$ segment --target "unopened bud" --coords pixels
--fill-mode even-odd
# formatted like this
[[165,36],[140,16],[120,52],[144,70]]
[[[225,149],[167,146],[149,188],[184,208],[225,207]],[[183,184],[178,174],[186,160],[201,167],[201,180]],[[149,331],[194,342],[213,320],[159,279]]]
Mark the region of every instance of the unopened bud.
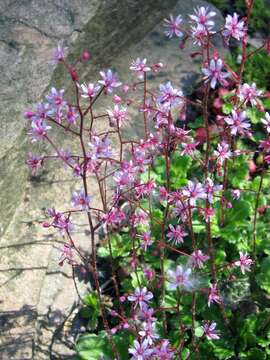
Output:
[[112,328],[111,330],[111,334],[115,334],[118,330],[117,328]]
[[181,50],[185,48],[185,42],[183,41],[179,43],[179,49],[181,49]]
[[122,102],[122,98],[120,96],[116,95],[114,95],[113,98],[113,102],[116,104],[118,104]]
[[84,51],[81,56],[81,60],[83,61],[87,61],[90,60],[91,56],[90,52],[86,51]]
[[155,72],[156,72],[163,68],[164,64],[163,66],[163,63],[160,62],[160,63],[153,64],[152,66],[152,70]]
[[265,47],[267,53],[270,57],[270,40],[269,38],[266,42]]
[[122,87],[123,92],[126,93],[128,92],[130,88],[128,84],[124,84]]
[[36,114],[34,112],[30,111],[26,111],[24,114],[24,118],[29,119],[30,119]]
[[110,314],[112,314],[110,315],[114,317],[118,316],[118,313],[114,310],[112,310]]
[[69,72],[71,77],[73,81],[77,81],[78,79],[78,74],[75,68],[71,67],[69,67]]

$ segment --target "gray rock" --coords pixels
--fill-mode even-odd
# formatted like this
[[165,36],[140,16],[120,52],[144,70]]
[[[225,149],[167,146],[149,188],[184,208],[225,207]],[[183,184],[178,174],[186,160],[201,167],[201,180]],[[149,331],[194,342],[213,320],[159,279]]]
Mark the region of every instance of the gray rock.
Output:
[[[71,277],[71,270],[69,266],[58,267],[58,250],[64,240],[57,233],[49,233],[40,226],[43,219],[43,209],[52,205],[63,210],[70,199],[70,192],[74,185],[71,174],[67,171],[51,165],[37,177],[30,177],[25,165],[26,153],[33,147],[27,138],[21,113],[41,99],[41,95],[52,85],[59,87],[67,85],[69,96],[72,92],[71,85],[61,66],[54,68],[48,64],[53,49],[59,41],[68,47],[68,61],[73,61],[85,49],[89,49],[94,57],[86,69],[80,68],[80,74],[88,81],[98,78],[98,71],[109,66],[117,70],[124,81],[132,81],[128,68],[131,60],[137,57],[147,57],[149,62],[163,61],[166,66],[154,80],[151,85],[154,89],[159,82],[164,82],[170,79],[177,86],[183,86],[186,92],[190,91],[190,87],[198,77],[199,70],[198,63],[189,57],[190,47],[179,51],[177,40],[167,40],[163,34],[162,19],[170,13],[176,14],[180,13],[187,17],[194,6],[207,4],[203,1],[195,0],[189,2],[172,0],[104,0],[12,1],[1,2],[0,25],[0,69],[1,73],[0,108],[1,113],[0,126],[1,145],[0,150],[0,180],[1,202],[5,205],[0,207],[1,262],[0,277],[0,296],[1,306],[0,323],[4,323],[4,333],[0,340],[1,359],[48,359],[50,351],[57,358],[64,358],[72,353],[67,342],[66,319],[77,303],[78,299]],[[141,120],[136,111],[131,108],[130,115],[133,120],[127,134],[140,135]],[[89,239],[82,226],[82,231],[76,233],[76,239],[83,248],[90,251]],[[33,152],[44,152],[49,151],[45,145],[35,145]],[[60,132],[56,138],[66,146],[71,145]],[[87,290],[87,285],[78,284],[81,295]],[[101,121],[98,127],[106,129],[108,125]],[[91,183],[92,193],[97,193],[96,185]],[[222,16],[218,13],[218,21],[222,22]],[[107,104],[101,101],[99,107]]]

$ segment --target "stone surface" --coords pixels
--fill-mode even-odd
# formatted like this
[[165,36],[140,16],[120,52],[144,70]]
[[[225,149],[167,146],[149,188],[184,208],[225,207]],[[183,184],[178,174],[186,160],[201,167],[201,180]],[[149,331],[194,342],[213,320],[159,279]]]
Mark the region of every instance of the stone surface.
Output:
[[[202,1],[165,0],[103,0],[13,1],[1,1],[0,24],[0,70],[2,75],[0,79],[0,109],[1,113],[0,126],[1,145],[0,150],[0,184],[1,198],[0,217],[0,257],[1,261],[0,274],[0,325],[1,329],[0,344],[1,360],[47,359],[52,355],[54,359],[63,359],[71,356],[72,343],[68,339],[67,322],[74,317],[78,297],[71,276],[71,270],[68,266],[58,267],[58,256],[59,248],[64,240],[55,233],[49,233],[40,226],[43,219],[43,209],[53,205],[61,210],[69,200],[71,190],[76,186],[69,172],[50,165],[37,177],[30,177],[24,163],[26,154],[32,146],[27,138],[21,113],[26,109],[31,107],[51,85],[62,86],[67,80],[60,66],[54,68],[48,64],[53,49],[59,41],[69,46],[68,58],[71,62],[84,49],[89,49],[93,55],[93,60],[86,70],[81,69],[82,76],[88,81],[97,79],[99,70],[108,66],[118,71],[124,81],[131,81],[131,76],[128,68],[132,59],[139,57],[147,57],[149,62],[163,61],[166,66],[153,81],[151,86],[155,87],[160,82],[172,80],[174,85],[184,87],[186,92],[190,91],[190,87],[198,77],[199,69],[198,63],[189,57],[190,47],[180,51],[177,40],[167,40],[163,34],[162,19],[170,13],[188,15],[194,6],[206,4]],[[131,123],[127,133],[139,136],[142,120],[136,111],[130,108]],[[82,227],[76,234],[76,240],[89,252],[89,240]],[[83,294],[89,285],[78,282],[79,291]],[[66,146],[70,145],[60,133],[56,137]],[[42,145],[35,145],[36,151],[50,151]],[[107,124],[100,120],[99,129],[106,129]],[[97,192],[94,182],[91,186],[93,193]],[[221,15],[217,15],[218,21],[222,21]],[[105,103],[101,101],[98,107],[102,107]]]

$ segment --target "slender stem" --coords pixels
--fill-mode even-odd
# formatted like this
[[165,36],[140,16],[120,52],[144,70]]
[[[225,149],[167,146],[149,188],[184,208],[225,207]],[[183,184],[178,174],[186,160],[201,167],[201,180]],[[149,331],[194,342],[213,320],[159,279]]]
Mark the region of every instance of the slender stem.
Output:
[[253,226],[253,232],[252,230],[253,236],[253,257],[255,260],[256,252],[256,230],[258,211],[258,207],[259,203],[260,195],[262,189],[264,176],[264,172],[262,171],[261,173],[260,180],[256,196],[254,213]]

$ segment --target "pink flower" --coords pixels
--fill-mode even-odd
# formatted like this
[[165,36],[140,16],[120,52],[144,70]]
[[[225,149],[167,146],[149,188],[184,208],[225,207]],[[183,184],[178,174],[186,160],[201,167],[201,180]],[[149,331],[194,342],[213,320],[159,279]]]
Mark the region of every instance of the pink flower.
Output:
[[231,192],[231,194],[233,198],[233,199],[238,200],[239,200],[241,193],[242,192],[238,189],[233,189]]
[[88,143],[88,144],[90,148],[89,156],[91,160],[96,160],[100,158],[111,158],[112,154],[112,149],[110,145],[108,137],[106,135],[102,138],[98,136],[95,135],[91,137],[91,142]]
[[195,25],[197,26],[191,26],[191,35],[194,41],[193,40],[194,45],[202,46],[204,43],[205,39],[209,32],[203,25],[199,24]]
[[102,219],[107,227],[120,226],[122,222],[126,219],[126,217],[125,213],[121,210],[117,208],[113,207],[107,214],[104,214]]
[[65,48],[60,45],[58,45],[53,54],[51,61],[49,61],[53,64],[56,64],[64,60],[65,50],[66,52],[67,48]]
[[185,222],[187,218],[188,214],[188,208],[187,204],[186,204],[181,201],[176,201],[175,205],[173,209],[173,212],[174,216],[179,217],[180,217],[183,222]]
[[151,238],[151,233],[149,232],[144,232],[140,237],[142,241],[142,244],[141,245],[144,250],[145,252],[149,246],[151,246],[153,242]]
[[236,110],[232,110],[232,115],[228,117],[225,118],[226,123],[230,126],[231,134],[234,135],[238,135],[236,134],[243,135],[247,134],[247,129],[251,126],[250,123],[247,122],[246,117],[246,111],[240,112]]
[[259,149],[260,148],[261,148],[265,151],[269,152],[270,150],[270,139],[266,139],[268,140],[264,140],[260,141]]
[[148,291],[146,287],[141,288],[143,289],[137,288],[136,288],[134,293],[133,294],[128,296],[128,300],[131,302],[135,302],[135,308],[138,304],[141,310],[142,310],[145,305],[153,298],[153,294],[152,293]]
[[181,15],[179,15],[175,18],[171,15],[170,14],[169,19],[164,19],[165,24],[163,25],[167,28],[165,31],[165,35],[171,38],[175,35],[177,37],[181,37],[183,36],[183,32],[179,29],[181,29],[180,24],[182,23],[182,19]]
[[204,262],[208,260],[210,257],[208,255],[204,255],[201,250],[195,250],[191,255],[191,262],[193,267],[194,267],[202,268],[204,266]]
[[223,61],[220,59],[213,59],[210,61],[210,65],[208,65],[208,67],[202,69],[203,74],[208,78],[204,81],[207,82],[211,80],[210,85],[212,89],[216,89],[215,88],[218,81],[224,87],[228,86],[228,82],[225,80],[230,74],[226,72],[222,72],[223,65]]
[[56,88],[52,87],[50,92],[46,97],[48,101],[52,106],[57,108],[57,107],[66,105],[66,102],[63,97],[64,95],[64,89],[62,89],[58,91]]
[[242,85],[241,85],[239,89],[239,93],[238,96],[241,102],[247,103],[251,102],[249,103],[254,106],[257,104],[258,98],[262,95],[262,91],[258,90],[255,83],[252,83],[252,86],[246,83]]
[[143,309],[139,309],[138,314],[139,319],[140,319],[146,322],[155,322],[156,320],[157,319],[153,316],[154,314],[154,309],[150,308],[149,308],[147,304],[144,304],[142,308]]
[[205,208],[203,212],[203,217],[204,215],[205,220],[207,223],[210,222],[211,218],[215,215],[215,210],[212,208]]
[[26,162],[28,166],[29,166],[32,171],[32,174],[35,175],[38,170],[42,165],[43,161],[43,157],[38,156],[34,155],[30,152],[28,158]]
[[138,197],[145,196],[149,196],[156,187],[156,185],[153,179],[150,179],[147,183],[143,184],[138,184],[136,187],[136,193]]
[[[190,140],[190,136],[189,138],[188,135],[190,131],[187,131],[181,128],[177,127],[172,124],[170,127],[170,134],[174,136],[179,143],[185,143]],[[199,143],[195,143],[193,149],[193,151],[198,144]]]
[[169,288],[171,289],[182,288],[186,290],[191,290],[194,284],[193,280],[191,277],[192,271],[190,268],[186,268],[186,270],[183,266],[179,265],[178,264],[175,271],[172,270],[168,270],[169,283]]
[[135,212],[137,213],[133,216],[134,226],[135,227],[142,225],[148,225],[149,221],[149,219],[148,215],[144,210],[140,209],[139,209]]
[[128,349],[128,352],[133,355],[131,359],[134,360],[144,360],[148,359],[150,360],[150,356],[152,355],[153,351],[153,349],[149,348],[149,345],[147,339],[146,339],[141,343],[136,340],[134,340],[134,347]]
[[78,192],[74,191],[72,195],[71,202],[72,206],[76,207],[77,206],[84,210],[89,210],[89,205],[91,198],[90,196],[86,196],[85,193],[85,191],[83,189]]
[[215,340],[220,338],[217,333],[215,329],[216,327],[216,323],[214,322],[205,322],[205,324],[203,326],[204,334],[208,340]]
[[128,171],[126,170],[124,171],[119,171],[115,174],[114,179],[114,180],[119,187],[122,188],[133,183],[134,179],[134,175]]
[[167,190],[164,186],[160,186],[159,189],[159,195],[160,201],[166,201],[168,199],[168,195],[169,195]]
[[169,227],[170,231],[168,232],[167,236],[169,239],[169,241],[173,241],[177,244],[183,243],[184,241],[183,237],[187,236],[188,234],[185,232],[183,230],[180,225],[177,225],[175,228],[174,226],[170,224]]
[[147,60],[146,58],[142,59],[138,58],[134,61],[133,61],[130,67],[130,70],[132,70],[136,72],[138,76],[139,79],[143,79],[144,75],[144,73],[149,71],[151,70],[149,66],[148,68],[146,65]]
[[143,323],[143,330],[139,331],[139,335],[144,339],[146,339],[149,345],[153,345],[153,342],[160,337],[159,336],[156,332],[155,329],[155,325],[148,321],[148,322]]
[[29,131],[29,134],[32,138],[32,142],[35,142],[39,140],[44,140],[47,135],[47,131],[52,128],[51,127],[46,125],[46,122],[42,120],[35,120],[37,121],[32,121],[31,128]]
[[261,122],[265,125],[266,129],[267,132],[270,133],[270,115],[267,111],[265,114],[265,118],[261,118]]
[[218,149],[214,151],[214,155],[216,156],[217,160],[220,165],[223,165],[224,161],[232,156],[232,153],[229,148],[230,146],[226,142],[222,141],[222,142],[218,144],[217,148]]
[[103,85],[106,89],[107,92],[112,93],[114,87],[115,88],[121,86],[121,82],[118,81],[118,79],[117,74],[112,72],[112,70],[108,69],[105,73],[105,71],[100,72],[100,74],[102,78],[103,79],[98,81],[98,82]]
[[145,267],[143,271],[144,273],[144,275],[148,281],[152,281],[154,279],[155,275],[155,271],[148,267]]
[[165,339],[163,339],[161,343],[162,344],[157,345],[155,349],[155,353],[156,359],[161,360],[172,360],[174,357],[174,352],[171,348],[170,345],[169,340]]
[[169,110],[170,105],[167,101],[167,103],[158,103],[157,106],[157,111],[154,119],[156,120],[156,126],[154,126],[158,129],[160,129],[168,126]]
[[159,99],[158,99],[161,104],[168,104],[171,106],[175,106],[180,104],[183,100],[183,93],[182,91],[172,87],[172,86],[171,82],[167,82],[166,84],[161,84],[160,87],[160,95]]
[[235,266],[239,266],[241,270],[242,273],[245,274],[245,271],[250,271],[250,267],[253,263],[253,261],[249,256],[247,253],[240,252],[240,260],[234,262]]
[[100,89],[100,86],[92,83],[87,84],[83,83],[85,84],[78,85],[79,89],[81,90],[82,94],[81,96],[85,98],[89,98],[91,99],[95,97]]
[[193,206],[195,205],[197,199],[205,199],[207,195],[206,194],[205,190],[201,183],[194,182],[189,180],[187,185],[182,192],[184,196],[186,196],[189,200],[190,205]]
[[53,227],[58,228],[62,236],[63,234],[63,237],[66,233],[71,231],[73,227],[70,216],[69,217],[65,217],[64,215],[59,212],[56,212],[54,208],[51,208],[46,211],[48,211],[48,215],[53,218],[52,225]]
[[56,152],[55,156],[58,156],[64,163],[65,168],[67,164],[72,164],[73,162],[73,161],[70,150],[68,148],[67,150],[63,149],[59,149],[59,156]]
[[63,249],[62,247],[61,253],[59,259],[59,265],[62,266],[66,260],[69,264],[73,265],[77,263],[73,260],[74,257],[72,250],[72,247],[68,244],[64,244]]
[[208,295],[208,306],[209,308],[211,304],[215,302],[219,304],[221,300],[220,299],[219,294],[218,296],[217,284],[211,284],[210,287]]
[[194,9],[195,16],[194,14],[188,16],[192,19],[190,20],[194,21],[197,24],[199,24],[203,26],[208,30],[211,30],[212,28],[215,24],[213,20],[210,19],[216,15],[216,12],[212,11],[208,12],[208,7],[200,7],[196,9]]
[[127,110],[127,108],[122,106],[117,105],[116,104],[112,110],[107,110],[107,114],[109,115],[110,125],[114,127],[118,127],[117,126],[121,127],[124,122],[126,118]]
[[206,180],[204,188],[207,196],[208,201],[212,204],[214,201],[214,196],[215,192],[222,190],[223,185],[214,185],[214,184],[211,178],[208,177]]
[[232,37],[239,41],[242,38],[245,36],[246,32],[245,24],[243,20],[239,21],[238,18],[239,15],[236,13],[234,13],[233,16],[229,15],[226,16],[226,20],[224,28],[226,28],[225,29],[222,34],[227,38]]
[[79,115],[75,107],[71,107],[73,106],[68,105],[66,113],[66,119],[69,123],[74,124],[76,123],[76,119],[77,119]]
[[193,156],[196,150],[196,148],[199,144],[199,142],[194,142],[192,143],[183,143],[181,144],[183,148],[183,151],[181,153],[182,156],[186,155]]

